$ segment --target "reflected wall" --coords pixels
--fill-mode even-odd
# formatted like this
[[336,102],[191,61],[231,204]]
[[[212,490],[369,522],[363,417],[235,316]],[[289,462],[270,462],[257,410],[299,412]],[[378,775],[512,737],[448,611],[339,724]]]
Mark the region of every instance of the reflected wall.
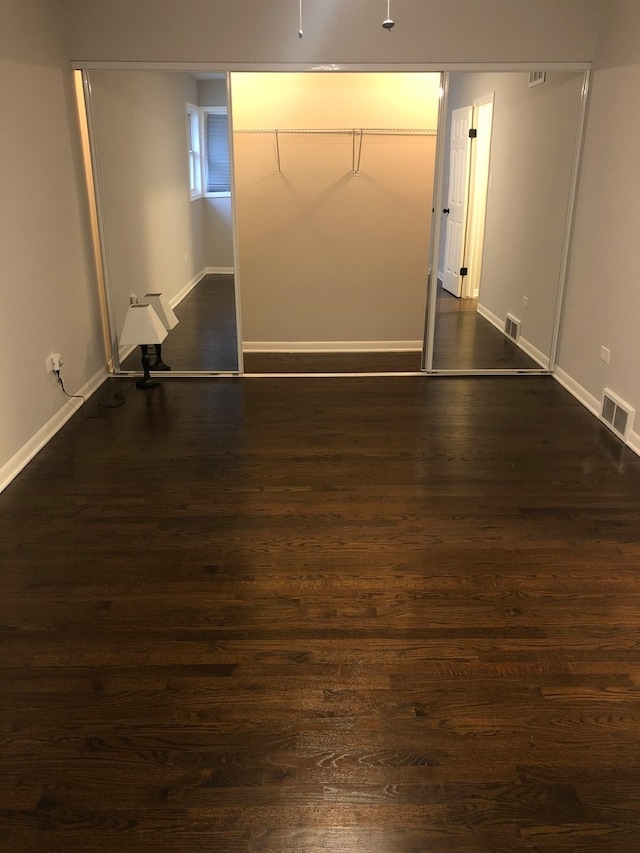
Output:
[[[114,345],[118,362],[122,364],[131,350],[117,345],[126,312],[132,297],[142,298],[146,292],[162,292],[180,316],[180,304],[208,273],[224,273],[234,277],[231,197],[192,199],[190,194],[186,105],[209,106],[226,105],[226,75],[216,75],[215,79],[197,80],[192,74],[150,71],[96,70],[89,72],[93,159],[98,188],[101,230]],[[188,322],[172,331],[165,345],[166,359],[180,370],[207,370],[219,368],[215,348],[199,345],[208,337],[197,317],[185,318]],[[172,346],[183,333],[189,324],[192,340],[171,355]],[[215,294],[206,301],[222,304]],[[232,306],[233,331],[235,335],[235,313]],[[128,363],[126,369],[137,369]]]
[[[580,72],[546,72],[544,82],[530,87],[529,72],[472,73],[455,71],[449,75],[449,91],[444,138],[443,210],[448,197],[450,116],[454,109],[473,105],[493,95],[493,120],[480,283],[477,299],[457,299],[439,290],[436,306],[433,367],[437,370],[549,369],[562,279],[566,231],[571,211],[573,166],[579,139],[584,74]],[[507,316],[518,321],[517,349],[504,337]],[[439,259],[445,258],[446,228],[441,228]],[[490,339],[495,345],[484,345]]]

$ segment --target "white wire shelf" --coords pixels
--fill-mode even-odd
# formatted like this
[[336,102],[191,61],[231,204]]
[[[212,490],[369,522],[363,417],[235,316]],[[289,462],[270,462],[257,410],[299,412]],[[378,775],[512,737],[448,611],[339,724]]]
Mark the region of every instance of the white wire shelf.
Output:
[[278,176],[283,176],[280,143],[280,137],[286,135],[319,135],[348,136],[352,138],[352,173],[355,177],[360,175],[363,140],[364,136],[394,136],[417,137],[434,137],[438,134],[436,129],[418,128],[331,128],[303,129],[258,128],[254,129],[242,129],[234,130],[234,135],[273,135],[275,140],[277,167]]

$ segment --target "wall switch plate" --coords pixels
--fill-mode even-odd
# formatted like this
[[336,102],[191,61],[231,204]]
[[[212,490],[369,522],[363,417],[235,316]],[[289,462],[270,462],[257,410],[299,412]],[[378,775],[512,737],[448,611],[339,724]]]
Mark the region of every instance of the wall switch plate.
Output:
[[522,299],[522,303],[523,307],[527,308],[529,303],[529,299],[527,296],[523,296]]
[[606,363],[610,363],[611,351],[606,346],[601,346],[600,354],[600,358]]

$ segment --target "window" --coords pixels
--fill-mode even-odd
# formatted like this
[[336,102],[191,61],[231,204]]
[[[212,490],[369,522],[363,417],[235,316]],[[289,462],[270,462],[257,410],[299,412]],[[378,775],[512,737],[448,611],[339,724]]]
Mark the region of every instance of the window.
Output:
[[227,108],[223,106],[209,107],[197,107],[188,103],[187,109],[188,148],[190,191],[192,200],[206,196],[228,196],[230,192],[230,167]]
[[202,193],[202,171],[200,139],[200,129],[199,112],[198,108],[190,104],[187,104],[187,121],[188,143],[189,169],[190,191],[192,199],[201,197]]
[[201,109],[203,127],[204,147],[204,186],[206,195],[211,196],[228,195],[230,191],[230,176],[228,130],[228,116],[226,107],[206,107]]

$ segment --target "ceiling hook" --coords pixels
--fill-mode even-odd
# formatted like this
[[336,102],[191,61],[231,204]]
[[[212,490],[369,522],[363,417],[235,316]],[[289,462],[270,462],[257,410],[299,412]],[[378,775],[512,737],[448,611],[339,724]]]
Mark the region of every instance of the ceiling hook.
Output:
[[382,27],[388,31],[390,31],[395,26],[395,22],[391,19],[391,9],[390,11],[391,0],[387,0],[387,15],[386,19],[382,22]]

